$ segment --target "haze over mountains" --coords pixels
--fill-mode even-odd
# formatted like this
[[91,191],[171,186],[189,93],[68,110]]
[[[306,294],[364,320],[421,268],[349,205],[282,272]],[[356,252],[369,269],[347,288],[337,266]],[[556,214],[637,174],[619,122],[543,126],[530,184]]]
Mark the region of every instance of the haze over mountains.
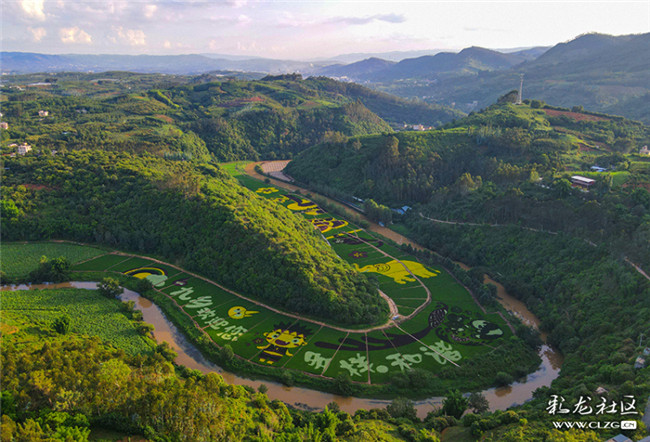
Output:
[[53,55],[17,52],[2,52],[2,72],[15,74],[32,72],[89,71],[97,72],[119,70],[138,72],[156,72],[170,74],[197,74],[214,71],[273,73],[300,73],[306,76],[324,76],[360,83],[373,88],[407,98],[416,98],[432,103],[452,106],[463,112],[469,112],[493,103],[500,95],[519,86],[520,74],[524,74],[524,97],[544,100],[554,105],[569,106],[582,105],[593,110],[614,113],[649,122],[650,34],[615,36],[599,34],[587,34],[565,43],[560,43],[551,48],[541,47],[499,51],[473,46],[456,53],[431,50],[430,54],[400,60],[401,56],[418,55],[419,51],[385,53],[386,59],[374,56],[359,60],[369,54],[349,54],[322,61],[302,61],[203,54],[162,56],[142,55]]

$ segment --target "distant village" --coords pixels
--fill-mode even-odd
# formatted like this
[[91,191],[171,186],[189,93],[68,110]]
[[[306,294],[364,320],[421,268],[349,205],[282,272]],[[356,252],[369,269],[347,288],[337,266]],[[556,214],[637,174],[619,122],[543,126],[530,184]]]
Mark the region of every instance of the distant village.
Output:
[[[34,151],[31,145],[25,142],[20,144],[16,143],[12,143],[7,146],[15,151],[3,154],[13,157],[17,155],[25,156],[28,153]],[[49,117],[49,111],[45,110],[39,110],[37,115],[41,118]],[[0,121],[0,130],[9,130],[9,123],[5,121]],[[4,114],[0,112],[0,119],[4,118]],[[52,155],[56,155],[56,151],[52,151]]]

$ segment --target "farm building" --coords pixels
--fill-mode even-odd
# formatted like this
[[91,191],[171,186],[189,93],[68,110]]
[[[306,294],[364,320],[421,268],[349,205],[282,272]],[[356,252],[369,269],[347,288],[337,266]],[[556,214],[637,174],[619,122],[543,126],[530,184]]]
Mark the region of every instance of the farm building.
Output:
[[0,122],[0,129],[2,129],[7,130],[8,128],[9,127],[7,122]]
[[17,147],[17,153],[20,155],[24,155],[32,150],[32,147],[29,145],[25,143],[23,143]]
[[639,155],[643,155],[647,156],[650,155],[650,150],[647,145],[644,145],[639,151]]
[[645,359],[641,356],[638,356],[635,361],[634,368],[637,369],[641,369],[645,367],[646,363]]
[[407,214],[406,213],[407,211],[411,209],[411,207],[409,206],[402,206],[401,208],[393,209],[392,210],[392,211],[401,215]]
[[49,115],[49,111],[43,110],[39,110],[38,114],[40,118],[41,117],[47,117]]
[[605,394],[609,391],[600,385],[595,391],[596,394],[601,395]]
[[602,167],[596,166],[591,166],[591,170],[597,172],[604,172],[608,170],[608,169]]
[[576,175],[571,177],[571,182],[575,185],[584,188],[588,188],[592,186],[595,182],[595,180],[581,176]]

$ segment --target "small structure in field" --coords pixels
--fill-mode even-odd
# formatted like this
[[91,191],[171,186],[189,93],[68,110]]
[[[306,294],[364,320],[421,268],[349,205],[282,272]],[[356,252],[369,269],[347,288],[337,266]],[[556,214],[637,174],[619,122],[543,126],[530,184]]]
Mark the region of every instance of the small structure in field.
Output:
[[7,130],[9,127],[7,122],[0,122],[0,129],[2,129]]
[[47,117],[49,115],[49,111],[43,110],[39,110],[38,113],[39,117]]
[[650,156],[650,150],[647,145],[645,145],[639,149],[639,155],[648,156]]

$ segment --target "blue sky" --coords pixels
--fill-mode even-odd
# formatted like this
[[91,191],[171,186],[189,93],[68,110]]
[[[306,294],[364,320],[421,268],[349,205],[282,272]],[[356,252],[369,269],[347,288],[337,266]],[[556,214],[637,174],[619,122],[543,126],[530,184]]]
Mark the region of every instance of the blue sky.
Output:
[[173,54],[212,53],[291,59],[314,59],[354,52],[380,52],[400,50],[459,49],[473,45],[492,48],[501,48],[552,45],[588,32],[599,32],[617,35],[650,32],[650,1],[558,2],[518,1],[504,2],[482,1],[461,2],[419,1],[274,1],[232,0],[212,1],[190,0],[142,1],[0,0],[2,7],[2,50],[53,53]]

